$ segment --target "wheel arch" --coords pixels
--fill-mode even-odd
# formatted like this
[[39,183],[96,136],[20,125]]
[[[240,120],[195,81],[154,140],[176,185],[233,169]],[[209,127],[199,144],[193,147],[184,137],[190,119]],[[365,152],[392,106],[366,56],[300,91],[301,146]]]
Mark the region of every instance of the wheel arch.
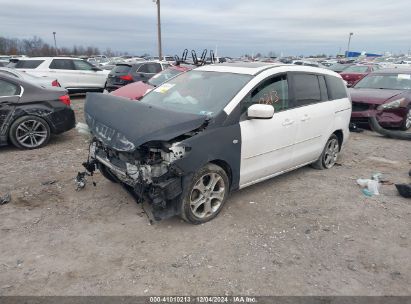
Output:
[[340,129],[335,131],[334,130],[333,134],[336,135],[336,136],[338,140],[339,146],[340,152],[344,141],[344,134],[342,130]]
[[233,188],[233,176],[231,166],[225,161],[220,159],[216,159],[209,162],[209,163],[214,164],[222,168],[225,172],[226,173],[229,180],[230,186],[230,192]]

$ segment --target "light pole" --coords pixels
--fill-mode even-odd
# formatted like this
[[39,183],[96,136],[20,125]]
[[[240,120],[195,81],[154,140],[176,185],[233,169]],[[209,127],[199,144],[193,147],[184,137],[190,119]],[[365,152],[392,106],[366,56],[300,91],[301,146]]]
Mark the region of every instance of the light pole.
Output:
[[348,45],[346,57],[348,57],[348,55],[350,51],[350,49],[351,39],[354,34],[353,32],[350,32],[349,35]]
[[57,56],[58,54],[58,53],[56,41],[56,32],[53,32],[54,40],[55,50]]
[[153,0],[153,2],[157,4],[157,22],[158,40],[158,52],[159,60],[162,60],[162,52],[161,35],[161,27],[160,10],[160,0]]

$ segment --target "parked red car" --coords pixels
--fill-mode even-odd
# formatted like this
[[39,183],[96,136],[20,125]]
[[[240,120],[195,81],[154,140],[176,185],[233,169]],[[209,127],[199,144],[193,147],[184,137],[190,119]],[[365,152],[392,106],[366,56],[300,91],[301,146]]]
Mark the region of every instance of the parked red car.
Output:
[[399,128],[403,130],[407,130],[411,128],[411,69],[386,69],[371,73],[358,82],[353,88],[349,89],[352,101],[352,111],[351,122],[358,124],[368,123],[368,118],[375,115],[380,124],[384,127],[388,127]]
[[146,82],[140,81],[129,84],[118,89],[110,93],[113,95],[127,98],[133,100],[138,100],[142,98],[146,93],[150,91],[155,87],[172,78],[182,73],[190,70],[194,68],[194,66],[188,65],[179,65],[177,66],[173,66],[155,75]]
[[352,65],[343,70],[340,74],[345,81],[347,82],[347,86],[350,87],[370,73],[375,71],[379,69],[379,66],[375,65],[362,65],[356,64],[358,65]]

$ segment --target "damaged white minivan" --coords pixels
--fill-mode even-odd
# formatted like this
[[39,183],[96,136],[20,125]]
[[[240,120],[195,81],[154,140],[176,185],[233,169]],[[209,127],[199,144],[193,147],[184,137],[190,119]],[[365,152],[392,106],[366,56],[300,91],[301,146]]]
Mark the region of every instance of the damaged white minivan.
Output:
[[153,218],[157,220],[178,215],[188,222],[195,224],[207,222],[218,215],[231,192],[309,164],[318,169],[328,169],[333,167],[344,144],[348,140],[351,103],[342,79],[337,73],[314,67],[257,63],[234,63],[204,66],[180,75],[154,89],[140,101],[136,102],[108,95],[93,93],[88,94],[85,105],[85,118],[92,136],[89,159],[84,165],[90,174],[97,169],[109,180],[123,185],[139,203],[144,200],[151,204]]

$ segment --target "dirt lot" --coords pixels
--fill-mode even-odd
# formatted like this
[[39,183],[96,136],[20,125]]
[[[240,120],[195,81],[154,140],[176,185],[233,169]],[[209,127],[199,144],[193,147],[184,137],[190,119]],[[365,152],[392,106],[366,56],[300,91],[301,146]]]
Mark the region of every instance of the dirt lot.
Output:
[[[87,156],[87,142],[73,129],[64,135],[53,138],[47,147],[32,151],[20,151],[12,147],[0,148],[0,195],[11,191],[12,201],[0,207],[0,295],[132,295],[185,294],[214,295],[231,294],[258,295],[411,295],[411,201],[398,196],[394,186],[382,186],[382,195],[371,198],[364,197],[354,180],[361,177],[368,178],[375,172],[382,172],[385,178],[394,182],[408,182],[407,173],[410,167],[411,154],[410,143],[383,138],[373,133],[353,134],[340,160],[341,165],[327,171],[318,171],[307,167],[237,192],[229,200],[222,213],[212,222],[199,226],[191,226],[176,218],[150,225],[140,206],[118,185],[109,182],[99,174],[95,176],[96,188],[90,184],[81,192],[74,191],[74,178]],[[73,103],[79,121],[83,119],[83,98],[74,98]]]

